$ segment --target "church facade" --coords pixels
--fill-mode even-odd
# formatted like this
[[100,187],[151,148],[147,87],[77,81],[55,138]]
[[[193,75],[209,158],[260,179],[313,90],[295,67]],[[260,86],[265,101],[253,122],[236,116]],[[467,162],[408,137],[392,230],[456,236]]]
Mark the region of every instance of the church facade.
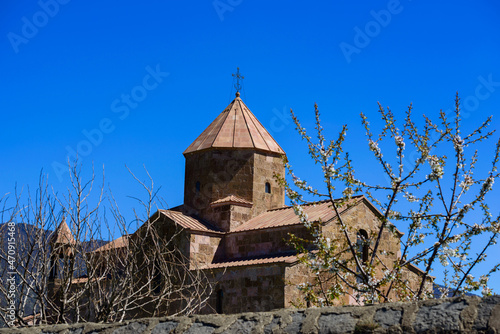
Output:
[[[303,299],[296,285],[310,280],[311,274],[304,265],[299,262],[294,247],[289,244],[290,233],[308,240],[311,236],[291,207],[285,205],[285,191],[272,176],[285,173],[283,162],[284,151],[236,93],[236,97],[196,139],[183,153],[186,160],[185,171],[184,204],[167,210],[159,210],[154,216],[156,220],[181,230],[182,241],[177,245],[189,263],[190,270],[203,270],[213,283],[212,293],[201,313],[231,313],[263,311],[289,307]],[[343,220],[356,231],[369,235],[378,230],[380,212],[363,196],[353,197],[352,204],[340,209]],[[321,221],[324,235],[333,237],[339,232],[335,214],[329,201],[306,204],[302,207],[311,221]],[[380,247],[388,252],[383,262],[392,263],[400,253],[400,232],[393,233],[385,230]],[[420,274],[419,268],[409,266],[404,275],[409,284],[415,284]],[[122,237],[96,251],[127,246],[126,238]],[[339,299],[339,304],[356,304],[350,296]]]
[[[160,214],[173,223],[185,229],[189,243],[185,250],[193,268],[209,271],[216,283],[206,312],[231,313],[263,311],[288,307],[303,299],[295,285],[309,281],[311,274],[298,260],[294,249],[288,242],[291,234],[307,239],[311,237],[291,207],[285,205],[285,192],[272,175],[277,174],[286,175],[282,157],[286,153],[264,127],[236,93],[236,97],[183,153],[186,159],[185,174],[184,205],[168,210],[161,210]],[[354,197],[352,205],[342,210],[343,220],[356,230],[369,234],[378,230],[380,213],[364,196]],[[331,203],[327,201],[303,206],[310,220],[324,222],[323,234],[333,236],[339,233]],[[381,247],[394,257],[399,255],[401,234],[386,231],[383,236]],[[404,274],[410,282],[414,282],[420,273],[417,267],[409,267]],[[339,303],[346,304],[357,303],[346,295]],[[391,255],[387,255],[386,263],[392,263]]]

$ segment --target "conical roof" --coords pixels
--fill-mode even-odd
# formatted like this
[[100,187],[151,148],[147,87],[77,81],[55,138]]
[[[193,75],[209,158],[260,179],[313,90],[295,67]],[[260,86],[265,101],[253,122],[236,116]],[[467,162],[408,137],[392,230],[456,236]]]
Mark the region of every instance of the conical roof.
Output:
[[65,218],[63,218],[60,224],[51,236],[50,241],[51,244],[75,244],[76,242],[72,234],[70,229],[67,224]]
[[250,148],[280,154],[285,154],[283,150],[264,127],[257,119],[241,99],[238,92],[235,98],[226,108],[201,134],[183,153],[183,155],[212,148]]

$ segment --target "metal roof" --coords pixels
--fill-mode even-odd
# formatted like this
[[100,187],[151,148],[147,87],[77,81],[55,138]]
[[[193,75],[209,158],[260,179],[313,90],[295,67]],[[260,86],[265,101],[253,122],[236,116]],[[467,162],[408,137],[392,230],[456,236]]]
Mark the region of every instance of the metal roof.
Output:
[[[295,214],[293,207],[287,207],[283,208],[270,210],[258,216],[253,218],[235,229],[234,232],[262,229],[276,227],[302,224],[298,215]],[[324,201],[302,205],[303,211],[307,214],[309,221],[315,222],[321,220],[323,222],[327,222],[336,217],[335,211],[332,207],[332,203],[329,201]],[[350,207],[356,204],[364,198],[362,195],[357,197],[353,197],[352,202],[339,208],[339,212],[341,213]]]
[[66,222],[66,220],[64,216],[60,224],[56,229],[50,238],[50,243],[53,244],[76,244],[76,241],[73,236],[71,231]]
[[283,150],[264,127],[257,119],[237,94],[236,98],[225,109],[201,134],[183,153],[185,155],[193,152],[200,151],[211,148],[251,148],[281,154],[285,154]]
[[224,198],[215,201],[211,203],[210,204],[211,207],[215,207],[230,204],[238,205],[248,207],[250,207],[254,204],[251,202],[234,195],[231,195]]
[[124,235],[104,245],[93,251],[94,252],[99,252],[114,249],[125,247],[127,247],[129,243],[129,235]]
[[213,232],[220,233],[221,231],[203,220],[195,217],[183,214],[181,211],[169,210],[159,210],[159,212],[184,228],[190,230],[200,231]]

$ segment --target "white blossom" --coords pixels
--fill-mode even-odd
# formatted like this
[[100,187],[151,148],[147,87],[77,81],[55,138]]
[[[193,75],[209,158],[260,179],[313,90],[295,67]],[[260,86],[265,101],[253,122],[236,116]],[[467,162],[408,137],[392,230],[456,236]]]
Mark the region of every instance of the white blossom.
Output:
[[402,154],[403,149],[404,151],[405,145],[405,144],[402,136],[395,136],[395,142],[398,148],[398,154]]
[[302,207],[302,206],[296,204],[293,206],[295,214],[299,216],[300,221],[308,228],[310,228],[312,224],[311,223],[308,219],[308,217],[307,213],[305,213]]
[[464,176],[464,180],[458,185],[465,190],[468,190],[470,186],[474,184],[474,182],[471,175],[465,174]]
[[342,193],[344,197],[346,197],[351,198],[351,197],[354,193],[353,189],[352,189],[348,187],[344,189]]
[[483,297],[486,297],[491,295],[492,291],[491,289],[485,286],[484,285],[482,292]]
[[459,135],[455,135],[452,140],[456,151],[460,154],[464,153],[463,152],[463,150],[464,144],[463,146],[464,141],[463,140]]
[[402,216],[401,215],[399,212],[391,210],[389,210],[388,214],[388,218],[391,219],[398,219]]
[[403,196],[409,201],[407,202],[419,202],[419,199],[417,198],[412,194],[408,192],[405,192]]
[[494,182],[494,178],[491,176],[487,178],[485,182],[485,186],[484,186],[488,191],[492,189]]
[[326,177],[330,178],[334,176],[335,172],[334,164],[330,164],[328,167],[322,166],[323,170],[325,177]]
[[369,142],[369,146],[370,150],[374,152],[376,157],[379,158],[383,157],[382,156],[382,154],[377,142],[374,142],[374,141],[370,139]]
[[433,172],[426,177],[432,181],[439,179],[444,175],[444,171],[442,165],[441,165],[437,156],[429,156],[427,159],[429,162],[431,168]]

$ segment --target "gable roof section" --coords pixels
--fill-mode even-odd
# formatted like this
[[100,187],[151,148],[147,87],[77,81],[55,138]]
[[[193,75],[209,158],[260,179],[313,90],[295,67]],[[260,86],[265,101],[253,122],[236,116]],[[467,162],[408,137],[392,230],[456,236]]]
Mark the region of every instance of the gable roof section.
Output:
[[212,148],[250,148],[280,154],[285,154],[283,150],[264,127],[257,119],[241,99],[237,93],[236,97],[226,108],[201,134],[183,153],[183,155]]
[[[170,210],[158,210],[158,213],[168,218],[173,221],[180,226],[188,230],[195,231],[208,232],[222,234],[222,232],[208,223],[202,220],[192,216],[186,215],[182,213],[182,206],[178,206]],[[128,246],[129,242],[130,235],[126,235],[114,240],[95,250],[92,252],[100,252],[115,249]],[[153,217],[157,216],[155,214]]]
[[226,197],[212,202],[210,204],[211,208],[225,205],[236,205],[246,207],[252,207],[253,203],[251,202],[234,195],[231,195]]
[[181,207],[177,207],[170,210],[158,210],[159,213],[175,222],[175,223],[188,230],[207,232],[223,233],[222,231],[216,228],[207,222],[201,219],[192,216],[186,215],[181,211]]
[[50,238],[50,243],[53,244],[76,244],[76,242],[68,225],[67,225],[65,217],[64,216],[60,224],[56,229]]
[[[253,218],[235,229],[234,232],[271,228],[276,227],[302,224],[300,221],[299,216],[295,214],[293,207],[285,207],[283,208],[270,210],[258,216]],[[336,217],[335,212],[331,206],[330,200],[324,201],[301,205],[309,220],[313,222],[320,220],[325,223],[330,221]],[[352,198],[352,202],[338,209],[340,213],[344,212],[364,199],[364,196],[357,196]]]
[[99,252],[126,247],[129,245],[129,235],[124,235],[104,245],[93,251],[94,252]]

